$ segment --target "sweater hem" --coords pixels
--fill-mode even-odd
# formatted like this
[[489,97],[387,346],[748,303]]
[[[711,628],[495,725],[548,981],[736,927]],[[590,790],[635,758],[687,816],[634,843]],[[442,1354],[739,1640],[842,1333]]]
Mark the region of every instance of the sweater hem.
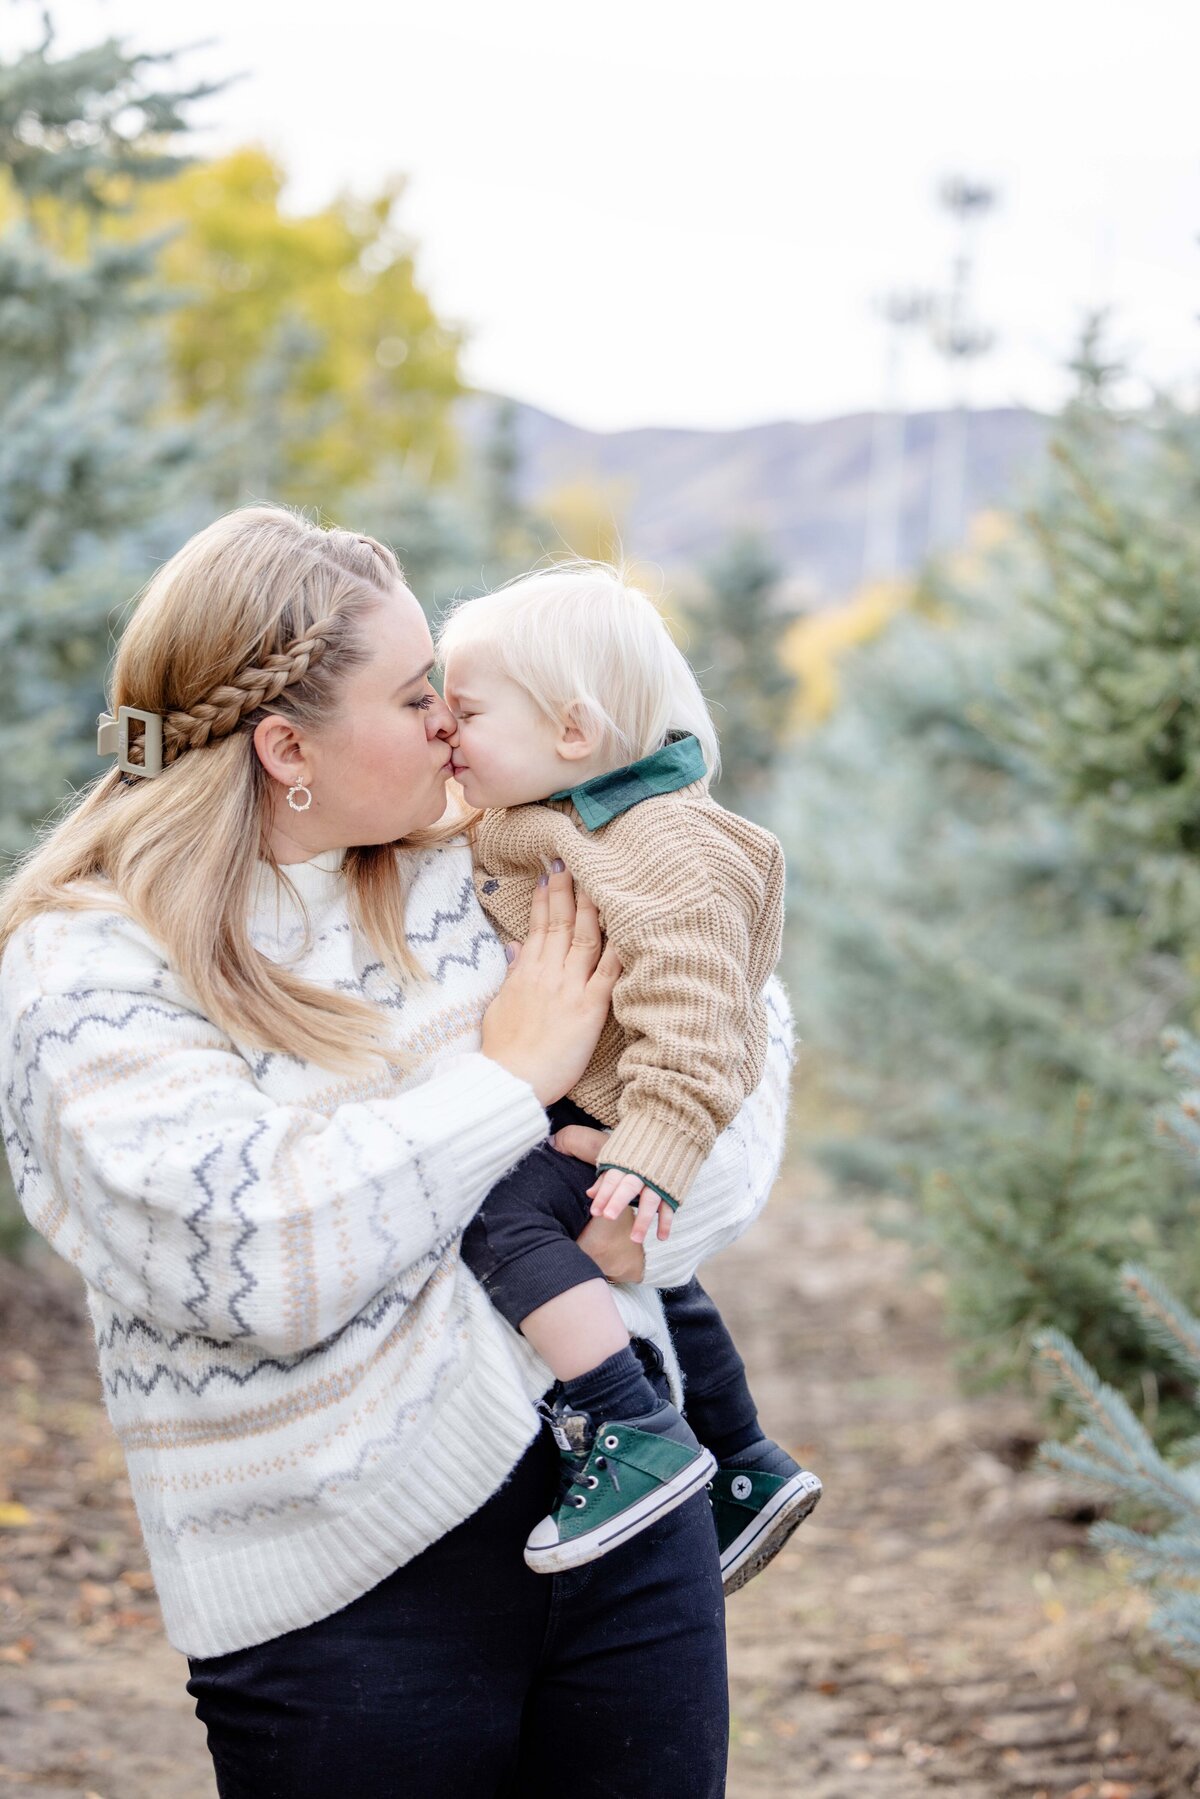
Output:
[[537,1435],[541,1424],[529,1394],[523,1392],[512,1365],[485,1353],[464,1371],[453,1393],[438,1406],[436,1426],[397,1473],[397,1493],[381,1490],[351,1512],[277,1539],[236,1545],[187,1565],[167,1564],[152,1554],[152,1566],[167,1637],[176,1649],[193,1658],[217,1656],[267,1641],[325,1618],[355,1600],[472,1515],[500,1487]]

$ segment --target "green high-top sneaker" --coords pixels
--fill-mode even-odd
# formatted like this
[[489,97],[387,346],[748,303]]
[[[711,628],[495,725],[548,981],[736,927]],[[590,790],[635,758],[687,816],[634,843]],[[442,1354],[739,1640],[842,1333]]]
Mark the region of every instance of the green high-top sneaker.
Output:
[[609,1420],[595,1426],[587,1413],[571,1410],[561,1400],[545,1411],[560,1452],[562,1488],[556,1508],[532,1530],[523,1553],[528,1566],[540,1573],[557,1574],[592,1561],[644,1531],[706,1486],[718,1467],[711,1453],[700,1445],[675,1407],[666,1403],[644,1418]]
[[798,1466],[783,1450],[765,1440],[760,1447],[768,1467],[740,1466],[733,1460],[719,1467],[709,1484],[725,1594],[730,1595],[759,1573],[783,1547],[795,1529],[809,1516],[823,1493],[819,1476]]

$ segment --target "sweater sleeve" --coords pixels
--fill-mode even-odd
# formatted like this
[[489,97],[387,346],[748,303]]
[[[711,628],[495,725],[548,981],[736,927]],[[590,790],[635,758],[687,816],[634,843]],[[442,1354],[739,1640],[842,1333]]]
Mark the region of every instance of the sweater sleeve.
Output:
[[209,1021],[158,993],[80,988],[36,997],[10,1026],[2,1101],[5,1142],[19,1198],[33,1226],[97,1288],[119,1304],[168,1328],[254,1344],[268,1354],[297,1353],[335,1334],[390,1282],[426,1279],[494,1183],[546,1134],[547,1116],[528,1085],[476,1051],[444,1059],[424,1084],[384,1097],[350,1100],[328,1111],[270,1100],[256,1085],[248,1062]]
[[612,1011],[627,1037],[616,1068],[621,1086],[618,1117],[601,1165],[633,1172],[678,1205],[721,1130],[729,1123],[745,1096],[739,1076],[753,1000],[746,973],[751,954],[746,918],[725,896],[715,891],[682,912],[661,912],[640,928],[632,941],[618,932],[613,936],[625,967],[613,994]]
[[794,1028],[787,993],[777,976],[770,977],[763,992],[769,1033],[763,1075],[728,1127],[719,1136],[696,1176],[686,1206],[679,1212],[669,1238],[661,1242],[652,1231],[645,1245],[644,1284],[665,1290],[684,1284],[694,1276],[701,1264],[740,1237],[763,1209],[774,1185],[783,1155],[795,1049]]

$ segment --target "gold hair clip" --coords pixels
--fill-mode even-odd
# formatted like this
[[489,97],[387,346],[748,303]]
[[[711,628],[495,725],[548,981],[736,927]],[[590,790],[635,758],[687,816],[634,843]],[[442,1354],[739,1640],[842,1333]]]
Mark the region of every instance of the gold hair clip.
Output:
[[[115,720],[108,712],[98,715],[97,755],[117,754],[117,767],[123,773],[148,778],[162,773],[162,717],[159,713],[122,705]],[[144,726],[143,743],[144,764],[138,766],[128,760],[129,738],[129,722],[131,718],[141,720]]]

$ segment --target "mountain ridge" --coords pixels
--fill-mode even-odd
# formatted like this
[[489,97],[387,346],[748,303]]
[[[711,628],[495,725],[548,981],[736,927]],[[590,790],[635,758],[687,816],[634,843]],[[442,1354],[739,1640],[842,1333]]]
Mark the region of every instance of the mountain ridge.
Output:
[[[480,456],[502,410],[509,409],[517,496],[532,509],[559,490],[583,482],[609,498],[627,551],[673,572],[704,565],[735,533],[750,530],[764,537],[799,604],[819,606],[841,600],[873,572],[866,554],[881,422],[896,417],[867,411],[811,421],[781,419],[727,428],[637,426],[614,432],[591,431],[529,404],[489,394],[471,394],[459,403],[459,424],[472,456]],[[1022,407],[980,409],[966,413],[962,524],[982,510],[1019,503],[1026,478],[1041,457],[1052,420]],[[893,466],[897,552],[894,573],[906,573],[918,566],[929,547],[929,517],[939,436],[954,419],[948,412],[926,411],[904,415],[904,451]]]

